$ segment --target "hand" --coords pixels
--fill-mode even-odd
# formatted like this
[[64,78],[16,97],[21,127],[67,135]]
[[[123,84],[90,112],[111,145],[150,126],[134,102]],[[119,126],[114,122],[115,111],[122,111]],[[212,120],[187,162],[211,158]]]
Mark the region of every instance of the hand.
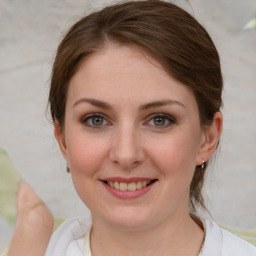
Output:
[[17,199],[17,218],[16,225],[9,249],[8,256],[26,256],[30,255],[37,256],[43,256],[47,248],[53,229],[53,217],[51,213],[45,204],[27,184],[21,181],[19,188]]

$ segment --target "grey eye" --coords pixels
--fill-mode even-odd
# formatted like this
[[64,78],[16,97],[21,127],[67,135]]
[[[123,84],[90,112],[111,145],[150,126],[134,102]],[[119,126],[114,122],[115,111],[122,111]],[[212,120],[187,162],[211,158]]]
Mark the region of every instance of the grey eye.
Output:
[[167,114],[155,114],[157,115],[152,115],[154,116],[150,119],[148,124],[154,127],[165,128],[169,127],[170,126],[175,123],[175,119],[171,116]]
[[95,128],[99,127],[98,128],[108,125],[108,121],[105,118],[105,117],[100,114],[98,114],[94,113],[96,114],[91,114],[84,117],[81,122],[85,125],[89,127]]
[[97,126],[103,125],[104,123],[104,118],[100,117],[92,117],[91,120],[92,125]]
[[153,119],[154,125],[159,126],[164,126],[166,123],[166,118],[164,117],[157,117]]

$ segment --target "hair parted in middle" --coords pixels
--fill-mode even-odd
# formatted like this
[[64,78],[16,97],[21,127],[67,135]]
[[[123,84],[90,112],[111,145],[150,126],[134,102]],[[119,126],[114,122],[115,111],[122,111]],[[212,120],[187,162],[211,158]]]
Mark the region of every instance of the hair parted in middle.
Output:
[[[135,46],[159,62],[168,74],[192,90],[198,104],[200,120],[202,128],[212,123],[214,114],[219,111],[222,105],[222,96],[223,82],[220,64],[219,56],[215,46],[206,30],[190,14],[173,4],[158,0],[132,1],[113,5],[92,13],[86,16],[81,19],[71,27],[59,45],[53,66],[50,89],[49,100],[50,109],[53,121],[58,121],[61,129],[64,129],[65,111],[66,101],[69,83],[72,78],[84,61],[93,54],[101,50],[109,44],[126,45]],[[202,194],[202,189],[205,171],[202,171],[201,166],[197,166],[194,175],[190,189],[190,205],[192,210],[196,210],[195,205],[198,204],[205,208],[204,200]]]

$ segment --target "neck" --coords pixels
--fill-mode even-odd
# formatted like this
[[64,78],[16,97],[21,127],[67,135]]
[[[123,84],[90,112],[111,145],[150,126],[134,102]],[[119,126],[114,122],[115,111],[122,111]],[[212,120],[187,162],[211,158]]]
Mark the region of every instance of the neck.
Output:
[[93,220],[93,226],[91,234],[91,240],[92,256],[98,256],[102,255],[107,256],[115,256],[119,255],[130,256],[172,255],[189,256],[198,256],[204,237],[203,231],[191,218],[189,214],[186,215],[178,218],[173,218],[157,223],[153,226],[134,230],[121,229],[114,226],[111,226],[99,220]]

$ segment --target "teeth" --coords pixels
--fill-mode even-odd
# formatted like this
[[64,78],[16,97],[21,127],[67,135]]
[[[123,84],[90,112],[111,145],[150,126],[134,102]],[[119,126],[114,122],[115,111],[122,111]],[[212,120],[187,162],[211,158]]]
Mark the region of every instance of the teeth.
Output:
[[120,189],[120,183],[116,181],[114,183],[114,188],[116,189]]
[[131,191],[135,191],[136,189],[136,183],[134,182],[130,183],[128,183],[128,190]]
[[126,183],[120,182],[120,190],[122,191],[126,191],[128,187],[128,184]]
[[137,190],[138,189],[141,189],[143,187],[142,182],[143,181],[138,181],[136,185]]
[[112,181],[109,182],[110,187],[114,188],[114,182]]
[[140,189],[146,187],[149,183],[150,185],[151,181],[144,180],[144,181],[131,182],[129,183],[114,181],[108,181],[107,184],[112,188],[123,191],[134,191],[138,189]]
[[143,181],[142,183],[142,187],[144,187],[149,183],[147,181]]

